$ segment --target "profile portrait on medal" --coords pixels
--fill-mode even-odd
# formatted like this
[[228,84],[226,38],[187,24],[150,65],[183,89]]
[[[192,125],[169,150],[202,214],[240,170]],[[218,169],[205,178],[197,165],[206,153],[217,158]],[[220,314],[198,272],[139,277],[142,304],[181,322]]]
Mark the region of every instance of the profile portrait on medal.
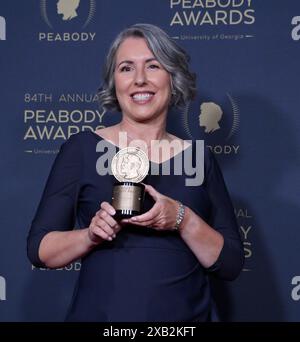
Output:
[[[191,70],[189,54],[170,35],[159,27],[148,23],[138,23],[123,29],[111,43],[103,67],[103,75],[98,93],[100,105],[107,111],[120,113],[120,122],[92,131],[84,131],[74,134],[63,143],[51,169],[30,227],[27,240],[27,255],[35,267],[58,269],[81,258],[81,267],[71,301],[65,315],[65,321],[122,322],[200,322],[217,321],[219,317],[211,287],[211,277],[227,280],[235,280],[243,269],[244,251],[231,199],[219,164],[212,152],[199,140],[187,140],[182,136],[171,133],[167,124],[168,118],[175,119],[196,98],[197,84],[196,74]],[[201,124],[210,129],[216,129],[221,114],[219,108],[210,104],[202,107]],[[210,128],[209,119],[215,114],[216,123]]]
[[142,164],[142,162],[138,156],[136,154],[132,153],[128,153],[128,154],[120,158],[119,165],[120,163],[120,172],[123,176],[124,178],[129,180],[135,178],[139,176],[139,170]]

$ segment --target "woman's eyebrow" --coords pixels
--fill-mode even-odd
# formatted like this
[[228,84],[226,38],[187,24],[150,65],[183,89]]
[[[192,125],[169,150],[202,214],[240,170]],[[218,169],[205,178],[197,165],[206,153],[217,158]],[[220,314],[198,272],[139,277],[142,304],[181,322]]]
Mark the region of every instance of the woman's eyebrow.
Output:
[[129,64],[133,64],[133,61],[128,60],[124,60],[122,61],[118,64],[118,68],[121,64],[125,63]]
[[[124,63],[129,64],[133,64],[134,62],[130,60],[124,60],[120,62],[117,67],[118,67],[122,64]],[[153,57],[146,59],[146,61],[144,62],[148,63],[152,61],[156,61],[158,60],[154,57]]]

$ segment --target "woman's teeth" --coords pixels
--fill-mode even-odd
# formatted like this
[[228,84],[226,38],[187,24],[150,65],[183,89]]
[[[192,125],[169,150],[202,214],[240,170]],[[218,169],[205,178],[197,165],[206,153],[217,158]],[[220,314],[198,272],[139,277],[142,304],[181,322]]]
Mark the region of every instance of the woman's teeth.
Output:
[[153,94],[149,93],[141,93],[137,94],[134,94],[132,97],[134,101],[145,101],[151,98],[152,96],[153,98]]

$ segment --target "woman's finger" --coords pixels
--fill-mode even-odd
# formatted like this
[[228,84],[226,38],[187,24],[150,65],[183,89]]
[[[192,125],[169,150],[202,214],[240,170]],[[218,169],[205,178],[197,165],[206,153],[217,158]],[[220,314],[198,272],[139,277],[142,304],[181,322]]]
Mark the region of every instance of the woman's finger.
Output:
[[110,236],[116,235],[115,234],[115,230],[106,222],[105,221],[98,218],[96,219],[94,224],[98,227],[103,230]]
[[157,201],[160,194],[158,191],[154,189],[155,188],[150,185],[146,184],[143,183],[145,187],[145,191],[156,201]]
[[113,206],[109,203],[104,201],[104,202],[101,203],[100,206],[103,210],[107,211],[111,216],[115,215],[116,212]]
[[147,212],[143,214],[137,216],[133,216],[133,217],[129,219],[129,222],[136,223],[143,223],[141,222],[152,220],[159,215],[159,209],[157,205],[155,203],[154,206]]
[[92,229],[92,233],[100,237],[105,240],[112,241],[113,239],[113,237],[101,228],[97,226],[94,226]]
[[154,227],[156,223],[156,221],[154,220],[146,220],[148,221],[138,222],[129,222],[133,225],[137,225],[147,227]]
[[105,221],[108,225],[109,224],[114,230],[118,224],[116,220],[112,217],[111,216],[106,210],[101,209],[101,210],[97,212],[97,218],[98,218]]

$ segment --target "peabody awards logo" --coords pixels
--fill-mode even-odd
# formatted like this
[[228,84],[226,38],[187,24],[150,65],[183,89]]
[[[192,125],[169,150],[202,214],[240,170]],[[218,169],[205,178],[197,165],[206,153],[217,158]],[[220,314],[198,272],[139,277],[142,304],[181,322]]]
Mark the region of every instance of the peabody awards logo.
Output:
[[227,93],[225,99],[220,102],[205,101],[200,103],[196,101],[192,108],[187,107],[184,113],[184,129],[189,137],[195,139],[203,139],[208,147],[216,154],[238,154],[240,146],[230,142],[238,130],[240,121],[240,113],[238,104],[231,94]]
[[4,17],[0,16],[0,40],[6,40],[6,22]]
[[42,268],[36,267],[33,265],[31,265],[31,271],[52,271],[50,272],[57,271],[76,271],[76,272],[80,271],[81,267],[81,263],[80,261],[76,261],[72,263],[68,265],[67,265],[64,267],[54,269],[46,268]]
[[[237,40],[254,37],[253,35],[245,33],[248,26],[255,24],[255,11],[252,4],[252,0],[169,0],[170,18],[169,25],[172,27],[179,27],[178,34],[172,38],[183,40],[201,41],[216,40]],[[229,27],[238,29],[233,33],[227,34],[226,31]],[[212,32],[213,28],[218,28],[218,32]],[[225,31],[222,32],[219,28]]]
[[253,217],[248,209],[249,208],[242,207],[244,208],[235,208],[235,213],[237,221],[239,225],[241,238],[243,243],[244,249],[245,262],[244,264],[243,271],[251,271],[253,268],[253,263],[252,259],[253,255]]
[[23,115],[24,133],[23,137],[25,149],[24,153],[39,154],[54,154],[58,153],[58,149],[53,149],[53,142],[58,141],[66,140],[72,135],[82,131],[93,131],[96,129],[103,128],[104,117],[107,112],[104,110],[99,110],[97,94],[91,93],[59,93],[57,94],[37,92],[38,93],[24,93],[24,110]]
[[86,27],[90,24],[94,17],[96,9],[96,1],[94,0],[50,0],[40,0],[40,5],[41,15],[45,23],[52,32],[39,32],[39,41],[50,42],[79,42],[94,41],[97,32],[90,32],[86,31]]

